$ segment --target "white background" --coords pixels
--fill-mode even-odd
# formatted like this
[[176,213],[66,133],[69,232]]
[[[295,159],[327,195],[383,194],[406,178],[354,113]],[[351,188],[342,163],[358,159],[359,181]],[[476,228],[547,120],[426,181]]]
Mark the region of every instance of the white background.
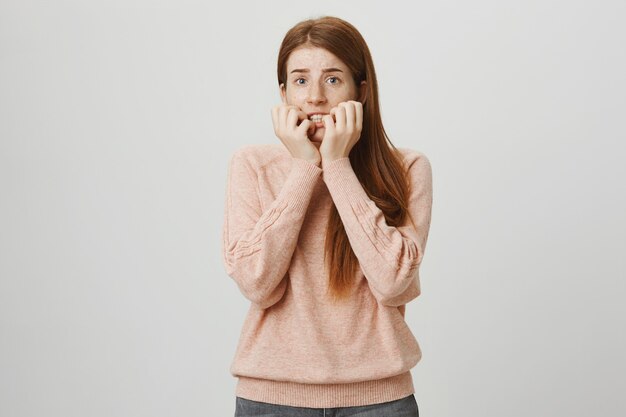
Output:
[[269,109],[279,102],[276,74],[277,50],[286,31],[300,20],[327,14],[345,18],[359,29],[370,46],[378,76],[383,120],[394,145],[423,151],[433,167],[434,200],[430,236],[421,270],[422,295],[407,306],[407,320],[423,351],[423,358],[412,370],[421,417],[624,416],[625,334],[626,165],[624,159],[626,4],[622,1],[439,1],[433,2],[295,1],[212,3],[208,1],[0,1],[0,10],[0,414],[4,417],[41,416],[233,416],[236,382],[228,372],[249,303],[224,271],[220,251],[227,162],[235,148],[252,143],[279,143],[273,132]]

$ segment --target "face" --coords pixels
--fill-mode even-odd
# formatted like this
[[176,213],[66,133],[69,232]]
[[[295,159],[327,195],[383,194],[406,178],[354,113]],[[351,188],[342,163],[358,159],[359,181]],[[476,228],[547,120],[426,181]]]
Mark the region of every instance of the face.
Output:
[[[287,61],[287,79],[286,84],[281,84],[280,92],[283,103],[298,106],[311,118],[311,113],[329,114],[331,109],[342,102],[352,100],[364,102],[365,96],[365,81],[357,88],[349,69],[340,59],[326,49],[315,47],[302,47],[292,51]],[[314,133],[309,132],[309,138],[318,148],[324,136],[324,127],[322,122],[316,123]]]

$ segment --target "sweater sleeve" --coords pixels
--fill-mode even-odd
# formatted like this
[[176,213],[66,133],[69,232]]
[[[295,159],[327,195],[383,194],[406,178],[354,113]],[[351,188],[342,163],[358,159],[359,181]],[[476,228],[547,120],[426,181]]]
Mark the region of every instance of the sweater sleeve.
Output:
[[263,211],[258,192],[257,173],[240,148],[233,155],[230,161],[226,191],[222,246],[223,260],[227,274],[234,279],[243,295],[261,308],[267,308],[281,299],[287,286],[287,272],[295,249],[299,234],[315,184],[322,171],[320,167],[300,158],[292,158],[290,171],[276,199]]
[[345,228],[348,239],[373,294],[380,304],[390,306],[398,306],[403,305],[420,295],[419,267],[423,258],[431,222],[432,194],[432,174],[430,162],[421,152],[408,168],[411,186],[408,203],[408,209],[414,221],[415,227],[408,218],[404,226],[396,227],[387,225],[384,214],[368,196],[352,168],[349,157],[334,160],[323,165],[323,178],[328,188]]

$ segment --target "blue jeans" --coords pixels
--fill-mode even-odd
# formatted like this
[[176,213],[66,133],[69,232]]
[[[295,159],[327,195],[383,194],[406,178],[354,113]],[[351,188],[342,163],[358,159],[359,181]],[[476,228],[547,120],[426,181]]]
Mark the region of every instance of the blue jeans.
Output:
[[299,407],[273,404],[255,401],[236,396],[236,404],[235,417],[251,417],[255,416],[272,417],[419,417],[419,412],[417,403],[413,393],[404,398],[388,402],[362,406],[327,408],[319,408]]

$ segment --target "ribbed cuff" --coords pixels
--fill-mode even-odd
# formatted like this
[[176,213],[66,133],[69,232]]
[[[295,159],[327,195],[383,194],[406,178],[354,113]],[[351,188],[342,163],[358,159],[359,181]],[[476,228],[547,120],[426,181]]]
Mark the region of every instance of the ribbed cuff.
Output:
[[318,179],[322,172],[321,168],[305,159],[292,157],[292,161],[291,170],[277,199],[284,198],[289,199],[289,205],[293,211],[302,214],[307,211],[313,189]]
[[340,214],[346,210],[351,208],[352,204],[356,204],[360,201],[366,202],[370,200],[352,167],[349,157],[344,157],[332,161],[323,165],[323,179]]
[[308,384],[285,381],[277,381],[239,376],[236,388],[236,395],[246,399],[274,404],[301,407],[328,408],[360,406],[375,404],[401,399],[415,392],[411,374],[408,370],[407,372],[398,375],[383,379],[342,384]]

